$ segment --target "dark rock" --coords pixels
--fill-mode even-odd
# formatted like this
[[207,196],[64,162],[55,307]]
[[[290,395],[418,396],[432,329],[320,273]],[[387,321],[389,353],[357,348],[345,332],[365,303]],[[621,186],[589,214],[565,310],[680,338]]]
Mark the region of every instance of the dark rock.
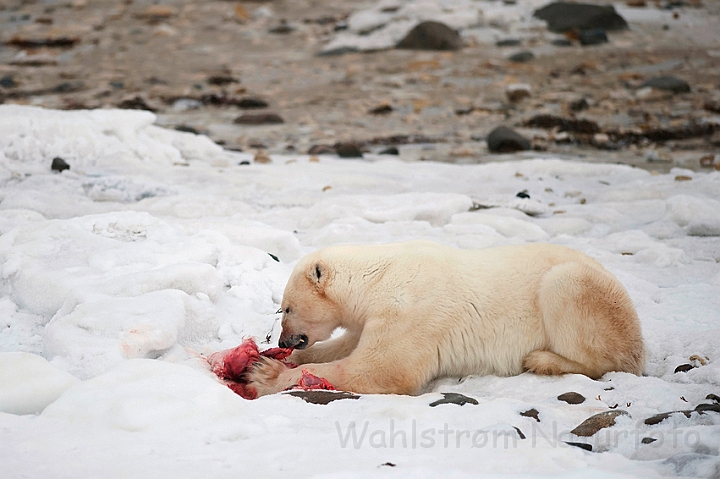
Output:
[[517,427],[516,426],[512,426],[516,431],[518,435],[519,439],[523,440],[527,438],[526,437],[524,433]]
[[238,165],[242,166],[246,166],[251,165],[251,162],[247,160],[243,160],[238,163]]
[[586,399],[584,396],[576,392],[569,392],[560,395],[556,398],[560,401],[563,401],[569,404],[575,405],[578,404],[582,404]]
[[593,435],[602,429],[615,425],[615,420],[618,416],[625,415],[629,415],[625,410],[614,410],[600,413],[592,416],[584,421],[570,432],[577,436],[588,437]]
[[318,390],[299,390],[295,391],[290,391],[285,394],[303,399],[306,403],[325,405],[334,401],[348,399],[353,399],[355,400],[361,397],[349,392],[340,391]]
[[531,146],[530,141],[508,127],[500,126],[491,131],[487,138],[487,143],[489,151],[496,153],[504,153],[517,151],[530,150]]
[[15,88],[17,85],[12,75],[6,75],[1,78],[0,79],[0,87],[7,88]]
[[342,158],[362,158],[363,154],[357,144],[351,143],[342,143],[335,145],[335,153]]
[[325,50],[318,53],[317,55],[321,57],[330,56],[338,56],[351,53],[357,53],[359,50],[355,47],[340,47],[335,49],[329,50]]
[[717,404],[700,404],[696,406],[695,411],[702,413],[710,411],[711,412],[716,412],[720,413],[720,404],[715,403]]
[[117,104],[117,107],[121,109],[126,109],[145,110],[155,112],[156,110],[148,105],[144,99],[139,96],[134,96],[136,97],[126,99]]
[[564,443],[569,445],[572,446],[580,448],[587,451],[592,452],[592,446],[593,445],[584,443],[567,441],[563,441]]
[[[667,0],[662,4],[661,8],[665,10],[672,10],[676,8],[681,7],[693,6],[693,3],[696,7],[701,3],[696,0],[695,1],[677,0]],[[678,17],[673,17],[676,18]]]
[[620,141],[626,144],[644,144],[647,140],[658,143],[673,140],[681,140],[700,137],[709,137],[720,131],[720,125],[715,123],[705,122],[698,122],[692,121],[680,126],[664,128],[650,128],[644,129],[640,132],[631,131],[626,129],[622,130],[616,130],[607,132],[614,141]]
[[70,169],[70,165],[63,159],[59,157],[57,157],[52,160],[51,169],[51,170],[59,172]]
[[441,393],[444,397],[429,404],[432,408],[442,404],[456,404],[461,406],[466,404],[470,404],[475,405],[479,404],[477,400],[464,395],[459,393]]
[[197,135],[200,134],[198,130],[190,126],[184,125],[177,125],[173,128],[177,131],[185,132],[195,134]]
[[549,31],[563,33],[569,30],[587,30],[600,29],[608,31],[628,29],[628,25],[624,18],[617,13],[612,5],[603,6],[599,5],[563,2],[554,2],[535,11],[534,16],[547,22]]
[[586,109],[589,108],[589,104],[585,98],[581,98],[581,99],[574,101],[569,104],[569,107],[571,111],[581,111]]
[[269,29],[268,32],[272,34],[288,34],[295,30],[294,26],[290,25],[285,21],[280,21],[282,22],[278,25]]
[[380,155],[399,155],[399,151],[397,147],[392,146],[385,149],[379,152]]
[[[527,190],[523,190],[523,191],[517,193],[516,196],[518,198],[525,199],[529,199],[530,197],[530,196]],[[566,393],[569,394],[574,394],[572,393]]]
[[565,47],[572,46],[572,42],[569,39],[565,38],[560,38],[552,40],[551,44],[555,46]]
[[583,30],[578,33],[578,39],[581,45],[587,46],[592,45],[596,45],[609,42],[607,35],[605,31],[600,29],[593,29],[591,30]]
[[238,79],[229,75],[214,75],[209,77],[208,77],[207,81],[209,85],[214,85],[221,86],[230,84],[235,83],[239,83]]
[[71,48],[81,41],[76,37],[58,37],[36,38],[27,38],[15,37],[6,43],[14,47],[25,49],[33,49],[45,47],[48,48]]
[[650,444],[658,440],[655,438],[648,437],[644,437],[641,441],[642,444]]
[[279,262],[280,262],[279,258],[275,255],[271,253],[268,253],[268,254],[274,261]]
[[245,114],[241,115],[234,120],[235,124],[252,126],[255,125],[266,125],[281,124],[285,122],[279,115],[272,113],[261,113],[259,114]]
[[[646,419],[643,424],[650,425],[654,425],[659,423],[670,417],[670,416],[673,412],[667,412],[669,413],[664,413],[658,414]],[[676,411],[674,412],[679,412],[680,411]]]
[[475,107],[474,106],[470,106],[465,108],[456,109],[454,113],[459,116],[461,116],[470,114],[475,111]]
[[719,396],[715,394],[708,394],[706,397],[707,400],[711,400],[717,403],[720,403],[720,396]]
[[508,60],[517,63],[525,63],[530,61],[534,59],[536,55],[530,51],[522,51],[514,54],[508,57]]
[[402,49],[423,50],[458,50],[462,48],[462,41],[458,32],[442,23],[433,21],[426,21],[420,23],[409,32],[395,47]]
[[520,46],[521,44],[521,40],[519,39],[503,39],[505,40],[501,40],[497,41],[495,45],[498,47],[503,47]]
[[49,93],[59,94],[63,94],[77,92],[85,89],[85,84],[82,82],[63,82],[50,89]]
[[151,85],[168,85],[167,81],[158,78],[154,76],[151,76],[145,80],[145,82]]
[[672,76],[663,76],[654,78],[648,80],[642,84],[642,87],[650,87],[666,91],[670,91],[675,94],[680,93],[686,93],[691,91],[689,84],[685,81]]
[[720,413],[720,404],[716,403],[717,404],[700,404],[693,410],[684,410],[672,411],[658,414],[648,418],[643,422],[647,425],[654,425],[659,423],[670,417],[673,414],[683,414],[686,418],[690,418],[694,412],[695,413],[702,415],[708,412],[713,412]]
[[197,102],[205,106],[214,106],[221,107],[234,106],[245,109],[256,108],[263,108],[268,105],[260,98],[246,97],[240,98],[222,93],[206,93],[199,95],[167,96],[163,97],[163,101],[168,104],[173,104],[179,101],[192,101]]
[[269,106],[267,102],[260,98],[254,97],[244,97],[236,102],[236,106],[242,109],[259,109],[266,108]]
[[396,467],[396,465],[395,463],[387,462],[382,464],[379,466],[392,467]]
[[95,105],[91,104],[89,105],[81,100],[75,99],[65,99],[63,107],[64,110],[87,110],[100,108],[100,105]]
[[683,365],[679,365],[674,371],[674,373],[687,372],[695,368],[693,365],[689,364],[681,364]]
[[[720,101],[708,101],[704,103],[703,108],[705,110],[713,113],[720,114]],[[0,80],[0,86],[2,86],[2,80]]]
[[388,114],[392,112],[393,110],[392,106],[387,104],[383,104],[376,107],[370,110],[369,111],[370,114],[381,115]]
[[302,21],[306,24],[328,25],[333,24],[335,27],[339,24],[344,24],[347,29],[347,25],[342,16],[325,15],[317,18],[306,18]]
[[312,145],[308,151],[309,156],[310,155],[336,154],[336,150],[334,146],[328,145]]
[[592,134],[600,132],[600,127],[596,122],[584,119],[564,118],[552,115],[544,114],[534,116],[524,124],[529,127],[550,129],[557,128],[561,131],[574,132],[579,133]]
[[533,418],[534,419],[538,422],[540,422],[539,416],[539,412],[534,408],[531,409],[520,413],[521,416]]
[[387,136],[376,137],[364,142],[365,144],[380,145],[405,145],[410,144],[433,143],[440,143],[448,141],[444,138],[438,138],[430,137],[418,134],[419,135],[408,135],[399,134]]
[[198,97],[193,97],[189,96],[178,98],[174,98],[170,100],[174,102],[174,101],[184,98],[198,101],[204,105],[221,106],[232,106],[237,99],[230,98],[225,94],[209,93],[207,94],[203,94]]

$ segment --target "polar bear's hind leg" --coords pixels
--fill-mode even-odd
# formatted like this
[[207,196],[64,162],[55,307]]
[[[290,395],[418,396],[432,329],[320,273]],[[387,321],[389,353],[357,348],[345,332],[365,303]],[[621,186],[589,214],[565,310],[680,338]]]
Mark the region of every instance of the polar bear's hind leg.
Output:
[[559,264],[547,272],[541,283],[538,299],[546,334],[547,343],[544,349],[531,352],[522,360],[525,369],[541,374],[551,374],[579,373],[596,379],[610,371],[622,371],[641,374],[644,366],[644,349],[638,317],[627,292],[615,277],[598,266],[577,262]]

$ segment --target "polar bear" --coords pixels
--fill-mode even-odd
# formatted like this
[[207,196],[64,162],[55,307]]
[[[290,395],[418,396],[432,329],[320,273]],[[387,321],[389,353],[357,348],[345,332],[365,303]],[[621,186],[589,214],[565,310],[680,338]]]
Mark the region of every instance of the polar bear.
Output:
[[[477,250],[460,249],[424,241],[391,244],[330,246],[303,257],[293,270],[282,299],[282,331],[278,346],[296,348],[288,360],[303,366],[292,370],[276,360],[262,359],[246,377],[259,396],[283,391],[299,382],[302,368],[327,380],[339,389],[361,393],[417,394],[433,378],[492,374],[504,376],[517,375],[526,370],[545,375],[578,373],[597,379],[610,370],[641,374],[644,366],[644,348],[639,320],[629,296],[622,284],[596,261],[582,253],[562,246],[547,244],[516,245]],[[342,335],[329,339],[337,327],[345,330]]]

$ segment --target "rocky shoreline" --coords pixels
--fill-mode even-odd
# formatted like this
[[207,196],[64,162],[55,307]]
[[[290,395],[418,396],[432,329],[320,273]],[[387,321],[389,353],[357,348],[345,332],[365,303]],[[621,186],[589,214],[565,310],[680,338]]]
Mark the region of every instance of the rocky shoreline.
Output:
[[[156,112],[158,124],[208,136],[226,148],[256,153],[257,161],[272,161],[276,154],[339,154],[344,157],[395,155],[402,159],[472,163],[541,156],[624,163],[662,172],[678,167],[694,170],[720,169],[720,35],[713,26],[720,23],[720,6],[708,1],[647,2],[634,0],[613,3],[612,10],[629,28],[608,28],[604,23],[558,27],[532,14],[548,2],[535,0],[456,2],[441,13],[459,37],[440,50],[386,47],[364,51],[353,44],[381,34],[406,35],[429,14],[411,0],[393,2],[284,0],[249,2],[176,0],[155,4],[133,0],[88,2],[84,0],[37,2],[12,0],[0,7],[0,101],[63,109],[108,108],[144,109]],[[491,143],[490,133],[501,125],[525,141]]]

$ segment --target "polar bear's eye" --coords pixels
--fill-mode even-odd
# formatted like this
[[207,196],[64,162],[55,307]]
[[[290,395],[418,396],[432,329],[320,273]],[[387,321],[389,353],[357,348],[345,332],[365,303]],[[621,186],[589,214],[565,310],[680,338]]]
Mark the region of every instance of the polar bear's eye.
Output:
[[284,311],[285,314],[289,314],[290,312],[290,307],[287,307]]

